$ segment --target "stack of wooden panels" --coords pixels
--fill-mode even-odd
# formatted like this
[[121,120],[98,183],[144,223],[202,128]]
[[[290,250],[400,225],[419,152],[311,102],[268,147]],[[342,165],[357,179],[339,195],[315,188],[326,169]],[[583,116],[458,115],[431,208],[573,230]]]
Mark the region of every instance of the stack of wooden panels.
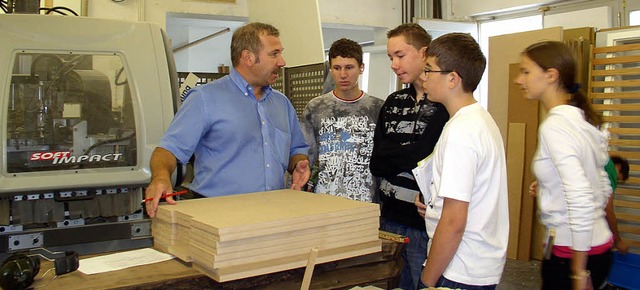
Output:
[[156,217],[152,222],[151,226],[154,239],[154,247],[159,250],[172,254],[185,262],[192,262],[189,251],[190,236],[191,232],[190,221],[190,216],[177,210],[179,208],[177,207],[166,206],[158,210]]
[[311,249],[315,247],[320,247],[316,263],[322,263],[381,251],[381,243],[378,237],[379,219],[379,205],[356,201],[324,194],[316,194],[290,190],[279,190],[220,197],[182,201],[175,205],[163,205],[159,207],[157,215],[152,224],[152,228],[156,248],[170,253],[187,262],[193,262],[193,266],[217,281],[222,282],[296,268],[305,266]]

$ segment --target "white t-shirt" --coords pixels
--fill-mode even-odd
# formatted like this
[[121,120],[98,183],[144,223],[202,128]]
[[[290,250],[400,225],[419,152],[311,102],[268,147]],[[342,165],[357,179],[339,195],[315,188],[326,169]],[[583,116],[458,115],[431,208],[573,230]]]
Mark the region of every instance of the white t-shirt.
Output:
[[457,251],[443,274],[449,280],[471,285],[490,285],[499,283],[505,263],[509,231],[508,195],[505,154],[502,139],[497,126],[488,112],[477,103],[462,108],[453,116],[445,126],[436,147],[433,159],[433,184],[431,200],[427,200],[426,225],[428,235],[432,238],[441,215],[444,197],[469,202],[468,213],[465,231]]

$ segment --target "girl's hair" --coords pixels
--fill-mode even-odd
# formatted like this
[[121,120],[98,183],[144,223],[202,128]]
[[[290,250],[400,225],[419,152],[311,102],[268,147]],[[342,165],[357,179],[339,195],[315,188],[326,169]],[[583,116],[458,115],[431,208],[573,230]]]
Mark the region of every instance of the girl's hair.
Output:
[[531,45],[524,50],[523,54],[533,61],[544,70],[555,68],[558,72],[560,85],[568,92],[573,95],[567,104],[580,108],[584,112],[585,118],[592,125],[597,126],[601,124],[601,117],[598,113],[594,111],[589,100],[582,92],[579,85],[575,82],[576,74],[576,61],[572,52],[564,43],[556,41],[545,41]]

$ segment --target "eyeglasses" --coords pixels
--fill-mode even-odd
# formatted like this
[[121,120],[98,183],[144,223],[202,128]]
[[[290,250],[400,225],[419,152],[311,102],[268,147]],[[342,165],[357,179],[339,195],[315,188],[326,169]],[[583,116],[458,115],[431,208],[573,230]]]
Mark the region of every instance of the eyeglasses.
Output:
[[[449,70],[433,70],[427,67],[425,67],[424,70],[424,74],[429,74],[431,72],[447,73],[451,73],[455,71]],[[463,77],[459,74],[461,73],[456,72],[460,77],[461,78]]]
[[450,73],[454,71],[446,71],[442,70],[438,71],[429,69],[431,68],[425,67],[424,69],[424,73],[427,74],[432,72],[435,73]]

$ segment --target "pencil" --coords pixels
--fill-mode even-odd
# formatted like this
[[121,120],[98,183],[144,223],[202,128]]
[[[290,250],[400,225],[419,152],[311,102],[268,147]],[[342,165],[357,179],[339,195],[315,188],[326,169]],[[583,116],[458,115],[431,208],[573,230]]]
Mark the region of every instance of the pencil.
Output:
[[[180,195],[184,194],[188,192],[188,190],[181,190],[183,191],[179,191],[168,194],[162,195],[161,198],[164,198],[173,196]],[[153,199],[151,196],[150,198],[146,198],[141,202],[144,203],[153,200]]]

